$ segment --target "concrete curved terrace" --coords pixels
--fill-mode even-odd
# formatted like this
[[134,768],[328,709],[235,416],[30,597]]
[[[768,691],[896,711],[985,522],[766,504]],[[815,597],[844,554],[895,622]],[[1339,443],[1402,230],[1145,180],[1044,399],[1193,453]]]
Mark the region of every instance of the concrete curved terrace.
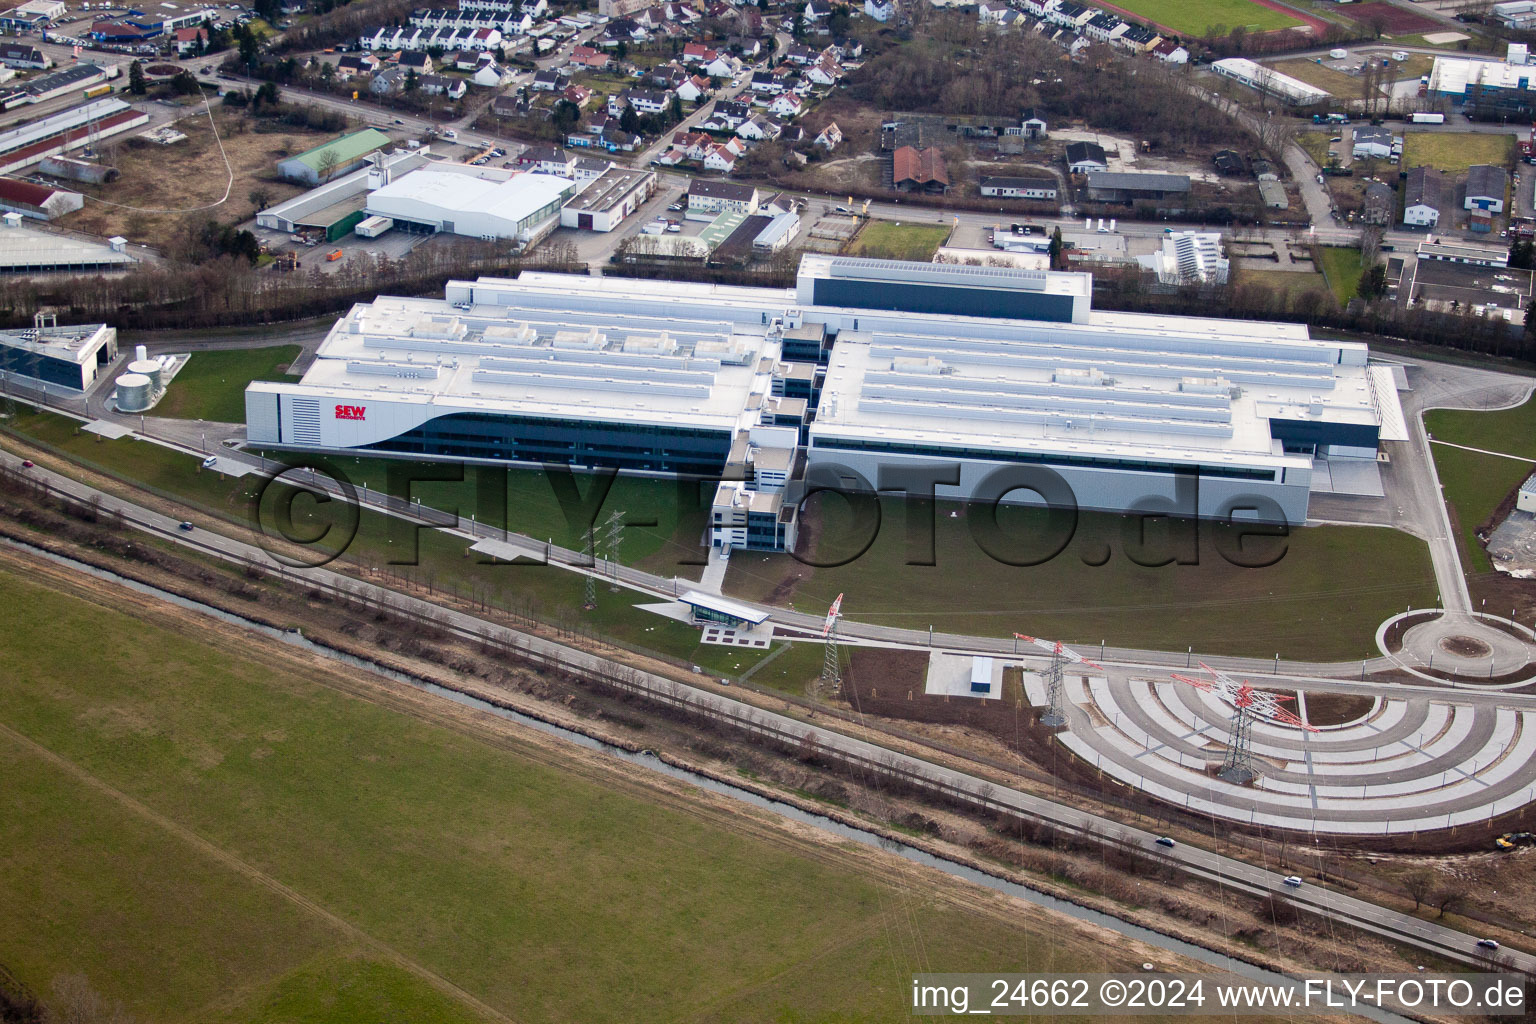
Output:
[[[1177,806],[1244,823],[1299,831],[1366,835],[1401,834],[1484,822],[1536,800],[1536,718],[1530,710],[1416,696],[1405,699],[1378,697],[1362,718],[1315,732],[1262,721],[1253,725],[1252,748],[1261,776],[1250,786],[1235,785],[1213,777],[1227,752],[1232,710],[1209,693],[1163,677],[1111,672],[1107,675],[1067,675],[1069,727],[1057,736],[1063,746],[1107,775]],[[1047,698],[1040,677],[1027,671],[1024,690],[1032,704],[1043,705]],[[1305,716],[1304,693],[1297,710]]]

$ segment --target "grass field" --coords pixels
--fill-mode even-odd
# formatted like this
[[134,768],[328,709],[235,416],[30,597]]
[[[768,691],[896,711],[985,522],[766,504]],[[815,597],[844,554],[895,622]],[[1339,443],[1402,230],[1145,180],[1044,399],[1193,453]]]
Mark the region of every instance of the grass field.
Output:
[[1169,29],[1193,36],[1201,36],[1240,27],[1253,31],[1266,31],[1300,26],[1301,21],[1282,12],[1245,0],[1116,0],[1116,6]]
[[[898,501],[885,502],[876,537],[867,553],[854,557],[869,530],[855,527],[842,502],[830,510],[813,556],[818,563],[853,558],[838,568],[818,569],[786,556],[746,552],[733,556],[726,589],[730,595],[792,603],[800,611],[821,611],[839,593],[845,593],[844,614],[860,621],[909,628],[1001,636],[1017,631],[1082,643],[1175,650],[1188,645],[1214,653],[1344,660],[1370,653],[1375,626],[1404,605],[1425,606],[1436,594],[1426,547],[1410,535],[1385,529],[1342,527],[1295,528],[1285,540],[1250,540],[1251,550],[1283,554],[1273,566],[1244,569],[1225,560],[1216,547],[1217,528],[1201,524],[1196,564],[1153,567],[1133,562],[1156,563],[1176,551],[1162,542],[1166,526],[1149,525],[1147,549],[1134,543],[1134,518],[1084,512],[1062,553],[1034,567],[1009,565],[986,555],[972,536],[967,511],[942,505],[935,524],[934,565],[908,565],[905,515]],[[1036,513],[1006,507],[1000,516],[1003,554],[1017,562],[1045,556],[1060,536]]]
[[1363,270],[1360,250],[1352,248],[1325,246],[1320,249],[1321,269],[1336,300],[1342,306],[1355,297]]
[[41,995],[59,975],[77,974],[141,1021],[446,1024],[487,1019],[483,1007],[516,1020],[878,1021],[901,1018],[908,976],[916,970],[1131,970],[1132,950],[988,895],[955,897],[949,884],[922,870],[790,836],[761,815],[690,792],[667,793],[579,754],[462,723],[402,713],[313,659],[117,591],[61,591],[53,580],[25,579],[0,570],[0,599],[7,611],[6,678],[0,700],[0,963]]
[[[1532,471],[1531,463],[1432,444],[1431,448],[1447,502],[1455,510],[1462,561],[1469,572],[1489,572],[1492,568],[1486,553],[1476,537],[1476,529]],[[1516,456],[1536,462],[1536,402],[1527,402],[1516,408],[1495,412],[1480,412],[1464,410],[1432,410],[1425,414],[1426,430],[1436,439]]]
[[1401,166],[1405,168],[1427,165],[1452,174],[1464,173],[1471,165],[1488,164],[1502,167],[1506,164],[1513,144],[1513,136],[1472,133],[1439,133],[1408,131],[1405,136],[1404,154]]
[[299,346],[279,346],[268,348],[196,352],[175,376],[162,399],[154,408],[154,416],[207,420],[226,423],[243,423],[245,419],[244,392],[246,384],[256,380],[296,380],[298,376],[282,373],[298,356],[301,350]]
[[1324,131],[1304,131],[1297,134],[1296,141],[1319,167],[1325,167],[1329,165],[1330,138],[1336,137]]
[[1320,274],[1313,272],[1267,271],[1242,268],[1239,274],[1239,282],[1245,284],[1256,284],[1291,295],[1313,290],[1327,292],[1328,288],[1327,280]]
[[[422,531],[416,566],[390,567],[411,557],[401,550],[411,542],[394,521],[369,512],[360,516],[357,535],[347,549],[345,560],[467,595],[479,594],[501,607],[528,611],[542,620],[583,625],[634,649],[658,653],[718,676],[739,677],[751,671],[752,684],[801,694],[819,673],[821,652],[815,645],[797,644],[780,654],[701,643],[698,629],[632,607],[640,599],[629,591],[613,596],[603,587],[597,609],[585,612],[583,581],[568,571],[533,565],[485,564],[465,558],[464,543],[433,531]],[[62,450],[70,459],[189,502],[244,527],[260,481],[255,475],[233,480],[199,468],[198,459],[130,438],[111,441],[77,431],[74,421],[46,414],[30,414],[13,422],[13,430]],[[701,569],[686,560],[700,560],[707,510],[695,507],[672,482],[618,477],[598,512],[599,523],[614,509],[626,512],[620,560],[665,575],[697,578]],[[538,472],[513,470],[505,476],[507,496],[505,516],[489,516],[477,497],[480,481],[471,473],[464,484],[440,482],[415,485],[409,493],[428,505],[477,513],[478,521],[509,524],[514,531],[550,538],[562,546],[579,547],[582,527],[570,524],[548,479]],[[411,463],[341,458],[330,463],[357,486],[377,490],[386,482],[388,467],[407,468]],[[593,478],[578,475],[575,486],[590,500]],[[441,467],[417,463],[423,473]],[[651,518],[657,526],[638,525]]]
[[1303,59],[1276,61],[1270,65],[1279,72],[1329,92],[1336,98],[1347,101],[1361,98],[1360,80],[1355,77],[1327,66]]
[[850,255],[887,259],[931,261],[934,254],[949,236],[950,226],[941,224],[907,224],[899,222],[871,220],[865,226],[848,250]]

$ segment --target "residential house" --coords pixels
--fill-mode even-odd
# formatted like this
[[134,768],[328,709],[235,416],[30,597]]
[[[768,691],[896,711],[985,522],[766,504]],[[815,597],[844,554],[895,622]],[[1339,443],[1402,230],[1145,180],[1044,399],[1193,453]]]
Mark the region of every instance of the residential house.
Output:
[[1503,212],[1507,187],[1507,176],[1503,168],[1490,165],[1475,165],[1469,168],[1464,204],[1464,209],[1482,211],[1489,214],[1497,214]]
[[804,105],[800,97],[792,93],[782,93],[771,102],[768,107],[770,113],[783,118],[794,118],[803,112]]
[[737,137],[751,141],[771,141],[779,138],[783,130],[783,124],[770,115],[758,114],[740,124],[736,130]]
[[610,161],[588,156],[578,156],[572,161],[570,174],[578,183],[594,180],[601,176],[616,165]]
[[419,80],[419,87],[422,92],[431,95],[443,95],[452,100],[457,100],[463,97],[467,91],[467,85],[463,79],[435,74],[427,74],[421,76]]
[[795,212],[798,206],[791,197],[783,193],[778,193],[762,199],[757,210],[758,214],[769,216],[779,216],[785,213]]
[[1044,15],[1045,19],[1051,23],[1070,30],[1080,31],[1098,12],[1094,9],[1071,0],[1057,0],[1056,4]]
[[776,94],[784,90],[784,83],[770,71],[760,70],[753,73],[748,86],[752,92],[764,95]]
[[1372,182],[1366,186],[1364,194],[1362,218],[1365,223],[1385,226],[1390,224],[1395,211],[1396,193],[1391,187],[1381,182]]
[[1028,139],[1037,139],[1046,138],[1048,126],[1043,113],[1036,108],[1026,108],[1022,113],[1018,133]]
[[1143,53],[1150,52],[1162,39],[1159,33],[1152,29],[1140,25],[1128,24],[1123,32],[1111,39],[1112,43],[1134,53]]
[[1065,159],[1069,171],[1074,174],[1085,174],[1095,171],[1104,171],[1108,170],[1106,153],[1101,146],[1090,142],[1071,142],[1066,148]]
[[742,66],[741,62],[732,56],[724,54],[720,54],[703,66],[703,72],[713,78],[728,79],[733,78],[740,73]]
[[1056,7],[1057,0],[1021,0],[1021,6],[1025,13],[1036,19],[1043,19]]
[[919,191],[936,194],[947,193],[950,182],[941,151],[936,147],[920,150],[909,145],[897,148],[893,154],[893,186],[899,190],[911,192]]
[[556,92],[564,90],[569,83],[568,79],[557,71],[553,70],[543,70],[535,73],[530,86],[532,90],[537,91]]
[[1090,18],[1082,27],[1085,34],[1096,41],[1108,43],[1125,31],[1128,26],[1119,18],[1106,12],[1099,12]]
[[380,65],[379,59],[370,53],[355,55],[345,55],[339,58],[336,63],[336,73],[339,78],[345,79],[357,75],[370,75],[376,72]]
[[1058,183],[1052,178],[1015,177],[1001,176],[983,176],[978,183],[981,196],[992,197],[1021,198],[1048,201],[1055,201],[1058,196]]
[[805,80],[819,86],[832,86],[842,77],[843,72],[841,67],[835,58],[824,54],[817,62],[809,67],[805,73]]
[[516,166],[522,169],[545,174],[550,174],[569,177],[572,173],[575,156],[556,147],[547,145],[532,145],[516,158]]
[[816,57],[816,51],[804,45],[796,43],[786,48],[782,56],[784,61],[799,66],[809,65]]
[[703,161],[703,166],[705,170],[727,173],[732,172],[741,153],[732,147],[732,144],[740,144],[735,140],[730,140],[730,144],[720,143],[711,145]]
[[594,92],[590,87],[576,84],[570,84],[562,91],[562,98],[582,109],[591,98]]
[[864,13],[873,20],[882,23],[888,22],[895,15],[895,5],[893,0],[865,0],[864,7]]
[[1437,225],[1444,196],[1444,181],[1439,171],[1426,166],[1411,168],[1407,173],[1404,189],[1404,212],[1403,223],[1408,226],[1433,227]]
[[696,42],[691,42],[685,45],[682,54],[682,60],[689,64],[707,64],[718,58],[718,51]]
[[695,219],[710,219],[722,212],[756,213],[761,198],[758,189],[751,185],[708,179],[694,179],[690,185],[687,196],[689,216]]
[[838,125],[833,121],[816,136],[815,144],[829,151],[834,150],[843,141],[843,136]]
[[711,80],[707,77],[696,75],[681,83],[676,89],[677,95],[686,102],[695,103],[699,102],[703,97],[707,96],[711,88]]
[[671,151],[678,154],[683,159],[695,161],[702,161],[715,140],[709,135],[702,132],[676,132],[673,137],[671,145]]
[[579,45],[573,49],[569,64],[591,71],[599,71],[608,67],[612,62],[612,58],[607,54],[586,45]]
[[1186,64],[1189,60],[1189,52],[1175,41],[1167,39],[1162,39],[1152,47],[1151,53],[1158,59],[1170,64]]
[[480,63],[476,71],[469,77],[472,83],[479,86],[491,88],[499,88],[509,83],[512,75],[504,70],[492,60]]
[[751,107],[747,104],[731,101],[717,100],[700,125],[703,130],[718,132],[733,132],[744,122],[752,116]]
[[430,73],[435,70],[435,66],[430,55],[424,51],[409,51],[401,54],[398,60],[398,66],[409,71],[414,71],[419,75]]
[[667,109],[672,99],[673,93],[641,89],[625,89],[609,97],[608,112],[615,116],[622,116],[623,110],[627,107],[633,108],[638,114],[657,114]]
[[380,95],[392,95],[403,91],[405,80],[407,76],[406,70],[396,66],[387,68],[375,74],[369,84],[369,88],[372,93]]

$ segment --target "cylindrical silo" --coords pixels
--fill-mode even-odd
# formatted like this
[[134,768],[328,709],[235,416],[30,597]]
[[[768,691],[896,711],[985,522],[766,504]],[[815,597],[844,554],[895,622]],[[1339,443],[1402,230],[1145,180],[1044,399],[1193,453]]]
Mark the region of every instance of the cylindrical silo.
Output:
[[162,372],[161,365],[157,360],[143,359],[136,359],[128,364],[127,369],[128,374],[141,375],[150,379],[152,393],[158,392],[162,384]]
[[119,412],[140,412],[148,409],[152,400],[153,386],[149,377],[136,373],[125,373],[116,379],[116,402]]
[[135,345],[134,361],[144,361],[148,359],[147,348],[144,344]]

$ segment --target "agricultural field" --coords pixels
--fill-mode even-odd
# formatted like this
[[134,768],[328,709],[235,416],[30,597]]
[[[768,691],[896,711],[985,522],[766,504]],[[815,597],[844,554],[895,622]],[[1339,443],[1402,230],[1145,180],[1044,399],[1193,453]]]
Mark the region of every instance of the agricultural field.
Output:
[[1241,27],[1253,32],[1292,28],[1304,24],[1301,20],[1285,11],[1248,0],[1116,0],[1114,6],[1136,16],[1178,33],[1197,37]]
[[187,363],[174,377],[163,398],[153,410],[154,415],[173,418],[200,419],[223,423],[243,423],[245,418],[244,389],[250,382],[258,380],[297,380],[297,376],[285,372],[300,353],[300,346],[293,345],[256,349],[237,349],[194,352]]
[[1463,174],[1473,165],[1488,164],[1502,167],[1507,164],[1514,142],[1513,135],[1410,131],[1405,134],[1404,154],[1401,166],[1405,168],[1427,165],[1451,174]]
[[870,219],[847,251],[849,255],[883,259],[931,261],[934,254],[949,236],[951,228],[946,224],[914,224]]
[[[1223,529],[1202,521],[1191,548],[1188,520],[1180,523],[1182,546],[1172,547],[1168,521],[1148,523],[1146,547],[1136,538],[1137,518],[1110,514],[1080,512],[1074,531],[1048,521],[1043,511],[1009,507],[999,509],[996,551],[1013,565],[988,555],[974,537],[969,519],[989,515],[983,507],[942,504],[935,519],[932,565],[926,550],[908,552],[907,509],[895,498],[881,501],[882,515],[853,515],[848,503],[831,498],[811,510],[801,533],[818,539],[801,558],[746,552],[732,558],[725,588],[730,595],[818,612],[844,592],[843,613],[860,621],[915,629],[1000,636],[1019,631],[1073,642],[1171,650],[1189,646],[1212,653],[1344,660],[1372,654],[1374,629],[1397,609],[1433,602],[1435,591],[1427,549],[1421,540],[1393,530],[1344,527],[1293,528],[1285,538],[1248,538],[1249,569],[1225,559],[1216,545]],[[1179,555],[1195,564],[1155,564]]]
[[0,967],[45,999],[71,976],[142,1022],[462,1024],[488,1020],[762,1021],[887,1020],[905,1016],[906,977],[919,970],[1125,971],[1151,954],[1131,944],[881,854],[784,827],[776,817],[654,778],[593,753],[396,689],[177,608],[51,567],[36,573],[9,555],[0,569],[0,599],[7,612],[7,685],[0,689],[0,810]]

